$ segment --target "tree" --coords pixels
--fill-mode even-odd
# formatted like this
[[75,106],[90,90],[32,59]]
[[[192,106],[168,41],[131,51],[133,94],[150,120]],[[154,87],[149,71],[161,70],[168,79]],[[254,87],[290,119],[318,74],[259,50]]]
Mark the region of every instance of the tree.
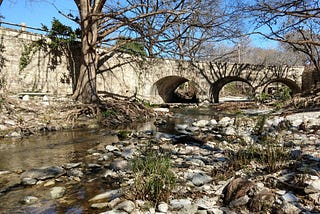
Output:
[[[315,82],[319,82],[320,68],[320,24],[319,26],[320,18],[320,1],[302,0],[293,1],[279,0],[256,0],[252,5],[246,5],[246,10],[251,17],[252,15],[257,23],[256,28],[254,33],[257,33],[269,39],[281,42],[281,43],[286,44],[286,48],[304,54],[308,57],[308,61],[305,63],[313,66],[318,74],[318,77],[315,77]],[[268,32],[265,31],[266,28]]]
[[[79,14],[80,16],[79,21],[81,28],[81,45],[82,59],[76,89],[73,95],[74,98],[85,103],[91,103],[99,100],[96,89],[96,75],[98,70],[99,58],[101,57],[97,52],[97,46],[102,45],[109,48],[109,52],[116,50],[120,46],[114,45],[117,36],[125,34],[125,36],[130,36],[139,42],[140,37],[136,37],[136,33],[141,31],[144,25],[138,22],[148,17],[170,14],[177,16],[184,12],[180,8],[176,10],[170,10],[171,7],[165,8],[155,7],[159,2],[163,5],[170,5],[170,1],[142,1],[138,4],[132,4],[128,1],[115,2],[111,0],[107,2],[106,0],[98,0],[94,1],[86,0],[74,0],[78,8]],[[156,30],[149,33],[147,36],[159,35],[163,32]],[[136,11],[138,7],[146,8],[145,13],[137,13]],[[149,11],[148,8],[156,8],[156,10]],[[168,26],[172,25],[168,20],[167,25]],[[183,0],[179,0],[178,2],[183,2]],[[76,17],[74,20],[77,21]],[[129,35],[134,35],[134,37]]]
[[[99,101],[96,90],[96,75],[99,68],[99,59],[105,57],[105,55],[119,49],[120,47],[124,47],[124,43],[117,43],[118,39],[122,37],[131,38],[126,42],[144,44],[148,55],[152,57],[159,56],[165,52],[164,56],[175,55],[179,49],[179,56],[186,55],[186,53],[194,53],[192,57],[200,52],[194,48],[198,48],[211,38],[214,30],[219,24],[213,25],[212,19],[217,19],[217,17],[213,17],[211,12],[218,13],[213,9],[223,1],[211,0],[209,6],[207,1],[203,1],[179,0],[175,1],[169,0],[126,0],[122,1],[108,0],[97,0],[93,1],[87,0],[74,0],[78,8],[80,18],[76,16],[66,15],[79,23],[81,27],[81,45],[82,59],[76,89],[73,96],[76,99],[85,103],[90,103]],[[107,52],[102,55],[97,53],[97,48],[100,46],[107,48]],[[219,14],[222,21],[216,23],[224,23],[224,28],[230,19],[222,19],[223,14]],[[221,28],[215,32],[222,31]]]

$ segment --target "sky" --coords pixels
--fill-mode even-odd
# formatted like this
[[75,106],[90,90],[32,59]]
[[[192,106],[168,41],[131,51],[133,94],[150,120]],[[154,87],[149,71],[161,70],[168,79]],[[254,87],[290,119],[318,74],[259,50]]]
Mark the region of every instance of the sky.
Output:
[[[1,18],[2,21],[17,24],[25,23],[27,26],[35,28],[41,28],[42,24],[46,25],[49,29],[51,27],[51,23],[54,17],[64,24],[70,26],[74,29],[78,28],[77,24],[59,14],[58,10],[66,14],[72,13],[73,14],[77,14],[77,9],[75,4],[73,0],[10,0],[4,0],[0,8],[0,15],[5,18]],[[252,41],[252,44],[257,47],[268,48],[275,48],[278,44],[275,42],[271,42],[261,37],[255,36]],[[2,26],[9,27],[7,24]],[[14,28],[11,25],[10,28]]]
[[[76,24],[63,16],[57,11],[59,10],[66,14],[70,13],[70,12],[74,14],[77,13],[76,6],[73,0],[56,0],[52,1],[40,0],[4,0],[0,8],[0,15],[3,15],[2,21],[17,24],[25,23],[27,26],[35,28],[41,28],[42,24],[47,25],[50,29],[53,16],[59,20],[64,24],[76,28]],[[54,2],[53,6],[50,2]],[[6,28],[10,26],[5,25]]]

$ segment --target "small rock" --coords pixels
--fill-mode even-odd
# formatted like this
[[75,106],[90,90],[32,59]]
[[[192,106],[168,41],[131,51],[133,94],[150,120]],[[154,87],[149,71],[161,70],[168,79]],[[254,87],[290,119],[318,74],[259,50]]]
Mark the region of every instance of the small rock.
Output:
[[28,170],[24,172],[21,174],[21,178],[32,178],[40,180],[42,180],[59,176],[65,173],[65,171],[63,168],[56,166],[53,166],[49,167],[44,167]]
[[27,185],[35,185],[37,183],[37,179],[31,178],[27,178],[29,177],[25,178],[22,178],[22,184]]
[[184,130],[189,126],[186,124],[177,124],[175,127],[176,130]]
[[222,127],[226,127],[234,124],[234,118],[227,117],[223,117],[220,121],[219,119],[218,125]]
[[217,125],[218,123],[215,119],[211,119],[210,121],[210,125]]
[[63,197],[64,193],[65,193],[66,189],[65,187],[53,187],[53,189],[52,187],[50,191],[51,197],[51,198],[55,199]]
[[120,210],[124,211],[128,213],[132,213],[134,211],[135,207],[135,206],[134,202],[130,201],[131,200],[127,200],[125,201],[124,201],[116,205],[115,208],[116,210]]
[[298,202],[299,200],[300,199],[296,197],[292,192],[289,192],[287,193],[281,197],[283,201],[288,202]]
[[160,202],[157,208],[159,212],[166,213],[167,213],[169,208],[168,204],[164,202]]
[[123,195],[120,190],[112,190],[105,192],[97,195],[90,199],[89,201],[94,201],[103,199],[107,199],[109,201],[113,200],[113,199],[121,197]]
[[191,124],[196,127],[202,128],[208,125],[209,125],[209,121],[205,120],[201,120],[197,121]]
[[129,166],[128,161],[121,159],[117,159],[113,161],[110,165],[111,169],[117,171],[125,171],[128,167]]
[[81,165],[81,162],[77,162],[79,163],[68,163],[63,166],[67,169],[75,168]]
[[95,203],[90,206],[93,208],[100,209],[105,208],[109,206],[109,203]]
[[191,180],[194,185],[197,186],[201,186],[212,181],[213,180],[212,177],[209,176],[202,172],[198,172],[200,173],[196,173],[193,175]]
[[31,204],[36,203],[39,199],[37,197],[31,196],[26,196],[21,199],[21,203],[26,204]]
[[186,206],[191,205],[191,201],[188,199],[174,199],[170,201],[170,203],[171,207],[175,210],[179,210]]
[[281,208],[281,209],[283,212],[284,213],[301,213],[301,210],[293,204],[291,203],[289,203],[285,201],[282,205]]
[[15,131],[11,133],[10,132],[9,137],[22,137],[21,133]]
[[44,184],[45,187],[51,186],[55,185],[55,181],[54,180],[50,180],[45,183]]
[[30,96],[28,95],[24,95],[22,98],[23,101],[29,101],[30,100]]
[[119,151],[119,148],[115,146],[111,145],[107,145],[105,148],[106,150],[110,152],[115,151]]
[[308,197],[316,204],[314,205],[320,206],[320,193],[315,193],[313,194],[309,194]]
[[196,200],[195,204],[197,204],[199,208],[207,210],[212,208],[216,205],[219,200],[219,198],[217,197],[211,198],[204,196],[206,197],[201,198],[197,200]]
[[71,169],[71,170],[67,172],[67,173],[68,176],[81,177],[79,178],[83,177],[84,174],[81,170],[77,169]]
[[319,179],[312,181],[304,190],[306,194],[307,192],[307,194],[320,192],[320,178]]

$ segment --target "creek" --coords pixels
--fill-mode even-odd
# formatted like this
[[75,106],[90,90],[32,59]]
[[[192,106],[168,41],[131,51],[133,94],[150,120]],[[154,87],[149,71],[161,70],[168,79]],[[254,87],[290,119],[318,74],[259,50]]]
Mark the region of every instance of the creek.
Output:
[[[94,130],[82,129],[83,130],[62,131],[44,134],[39,136],[33,136],[22,138],[6,138],[0,140],[0,213],[99,213],[99,211],[90,209],[89,199],[102,192],[112,189],[119,188],[121,182],[113,180],[109,182],[105,179],[102,179],[104,173],[101,166],[97,167],[91,163],[96,152],[104,149],[106,145],[111,145],[119,141],[118,137],[112,131],[103,129]],[[208,108],[197,108],[193,106],[189,106],[182,108],[172,108],[173,116],[163,125],[157,127],[153,125],[154,121],[150,121],[142,124],[137,124],[133,127],[127,128],[130,130],[147,130],[160,133],[169,134],[177,134],[174,128],[176,123],[184,123],[192,121],[195,119],[210,119],[227,115],[227,113],[216,112],[212,109]],[[72,181],[61,178],[55,179],[53,183],[50,181],[45,180],[36,185],[21,185],[21,172],[35,168],[47,166],[64,166],[71,163],[80,163],[84,165],[84,174],[81,179]],[[49,192],[53,185],[64,186],[66,190],[63,199],[52,199]],[[37,198],[37,203],[26,203],[26,199],[29,195]],[[104,166],[111,162],[105,161]]]

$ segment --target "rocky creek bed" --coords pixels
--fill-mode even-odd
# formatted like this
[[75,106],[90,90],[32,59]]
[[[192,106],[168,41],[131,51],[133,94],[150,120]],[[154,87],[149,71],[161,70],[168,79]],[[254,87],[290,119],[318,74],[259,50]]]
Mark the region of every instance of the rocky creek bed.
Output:
[[[256,112],[261,116],[249,116],[242,112],[235,116],[213,117],[209,119],[192,120],[188,118],[175,125],[176,134],[169,134],[152,130],[140,131],[133,131],[125,134],[124,139],[108,143],[101,143],[97,142],[95,146],[87,150],[83,158],[77,161],[54,166],[45,166],[38,168],[18,171],[4,170],[0,171],[0,213],[19,213],[23,212],[42,213],[320,213],[320,111],[285,114],[274,114],[264,110]],[[146,147],[152,150],[169,154],[172,170],[176,178],[176,185],[166,200],[154,202],[134,198],[134,192],[133,185],[135,177],[132,167],[133,160],[145,155]],[[100,182],[102,188],[92,191],[93,195],[85,196],[75,194],[80,186],[86,184],[88,189],[94,182]],[[17,210],[2,202],[17,190],[24,192],[15,201],[21,207]],[[174,115],[169,113],[165,116],[157,119],[155,123],[158,127],[165,126]],[[11,136],[21,136],[21,132],[6,132]],[[76,205],[79,200],[83,202],[81,206]],[[117,135],[119,131],[115,131],[110,134]]]

